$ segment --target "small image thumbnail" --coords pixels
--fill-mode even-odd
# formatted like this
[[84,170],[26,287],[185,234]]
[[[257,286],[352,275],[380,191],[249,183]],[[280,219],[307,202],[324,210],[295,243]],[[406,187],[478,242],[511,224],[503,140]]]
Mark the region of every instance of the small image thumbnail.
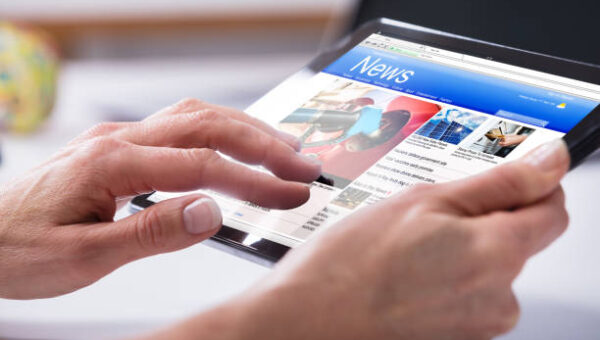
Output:
[[509,154],[531,135],[535,131],[534,129],[517,124],[504,121],[499,121],[493,124],[483,135],[470,145],[466,147],[473,150],[500,157],[505,157]]
[[462,141],[486,120],[488,118],[471,113],[458,110],[453,108],[451,109],[446,109],[441,111],[434,116],[418,130],[417,129],[416,134],[456,145]]
[[354,209],[368,198],[371,194],[368,192],[351,187],[347,187],[339,196],[334,199],[331,203],[348,209]]

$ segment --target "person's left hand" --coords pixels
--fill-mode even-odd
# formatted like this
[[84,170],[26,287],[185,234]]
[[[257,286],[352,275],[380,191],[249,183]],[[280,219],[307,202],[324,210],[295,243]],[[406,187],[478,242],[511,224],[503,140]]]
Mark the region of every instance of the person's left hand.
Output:
[[532,151],[523,158],[467,178],[432,185],[420,184],[353,213],[289,252],[266,278],[236,298],[164,331],[147,336],[143,339],[206,339],[217,340],[262,339],[361,340],[365,339],[390,340],[489,340],[511,329],[518,321],[519,307],[512,289],[513,281],[529,258],[552,243],[567,227],[568,219],[563,192],[558,183],[570,166],[570,157],[565,142],[558,139]]
[[[90,284],[124,264],[143,257],[184,248],[212,236],[221,225],[220,211],[213,200],[201,194],[194,194],[162,202],[125,219],[113,222],[117,202],[131,196],[156,190],[169,191],[186,191],[201,188],[210,188],[263,206],[282,209],[296,207],[309,198],[309,188],[304,184],[291,181],[310,182],[320,175],[320,165],[297,153],[301,145],[295,137],[282,133],[239,111],[188,99],[171,106],[140,122],[100,124],[77,138],[48,161],[0,190],[0,296],[19,299],[49,297],[70,292]],[[263,165],[278,177],[222,159],[215,150],[228,154],[242,162]]]

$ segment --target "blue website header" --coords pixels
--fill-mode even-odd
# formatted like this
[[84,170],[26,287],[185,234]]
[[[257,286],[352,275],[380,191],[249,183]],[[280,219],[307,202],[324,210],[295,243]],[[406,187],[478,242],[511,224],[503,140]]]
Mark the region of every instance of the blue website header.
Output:
[[599,104],[598,102],[511,81],[399,55],[361,46],[357,46],[326,68],[324,72],[334,75],[453,105],[566,133],[570,130]]

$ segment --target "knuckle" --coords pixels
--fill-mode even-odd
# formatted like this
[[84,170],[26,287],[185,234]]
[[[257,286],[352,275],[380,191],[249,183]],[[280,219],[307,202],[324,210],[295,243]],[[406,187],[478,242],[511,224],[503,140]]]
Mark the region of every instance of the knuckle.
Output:
[[154,209],[147,209],[136,221],[134,229],[134,236],[137,243],[142,249],[163,249],[166,245],[165,229],[163,227],[163,223],[160,214]]
[[[76,171],[77,176],[64,184],[70,189],[68,191],[74,193],[71,197],[83,194],[84,199],[92,203],[92,206],[97,206],[97,202],[106,202],[106,191],[100,190],[92,190],[91,188],[97,189],[106,188],[106,184],[111,178],[112,174],[111,169],[114,169],[111,157],[122,148],[127,147],[127,143],[111,137],[103,136],[93,138],[76,147],[74,151],[65,161],[68,166],[69,171]],[[98,215],[105,216],[111,212],[107,210]]]
[[[432,194],[425,194],[420,197],[417,197],[416,200],[411,203],[411,209],[414,213],[415,216],[430,214],[436,212],[440,206],[447,204],[444,201],[443,197],[431,195]],[[412,197],[407,199],[413,199]],[[447,224],[445,227],[449,227]]]
[[222,122],[226,120],[226,117],[214,110],[210,109],[203,109],[205,110],[201,110],[194,113],[195,117],[193,117],[193,119],[198,118],[203,121],[205,122],[214,123]]
[[81,237],[75,240],[71,240],[70,247],[70,255],[75,261],[75,263],[85,263],[94,258],[98,257],[102,250],[98,243],[88,237]]
[[191,168],[196,169],[194,181],[199,181],[200,183],[207,184],[211,176],[211,169],[219,168],[223,159],[217,152],[209,148],[181,150],[183,158],[187,158],[187,162]]
[[187,109],[197,107],[204,105],[204,102],[196,98],[191,97],[187,97],[182,99],[175,104],[175,107],[179,109]]
[[260,158],[263,160],[268,162],[271,159],[278,157],[286,157],[295,156],[296,153],[291,147],[280,140],[267,134],[257,133],[251,128],[246,130],[244,133],[246,140],[252,140],[256,144],[261,146],[260,150],[261,150]]
[[227,126],[227,133],[220,133],[223,129],[222,126],[228,123],[229,118],[212,109],[206,109],[197,111],[181,116],[174,116],[178,119],[186,119],[185,123],[189,124],[191,128],[186,130],[187,132],[186,138],[190,140],[202,141],[203,146],[213,149],[217,149],[224,139],[230,138],[230,136],[237,138],[239,137],[230,131],[232,130]]
[[92,136],[99,136],[108,134],[113,132],[121,128],[122,124],[117,122],[104,122],[97,124],[90,129],[88,130],[88,134]]
[[112,137],[104,136],[99,136],[86,141],[77,148],[70,161],[76,163],[72,165],[76,167],[81,167],[92,164],[96,164],[106,156],[117,150],[121,149],[127,145],[127,143]]
[[95,125],[84,132],[69,143],[70,145],[77,144],[83,141],[86,141],[95,137],[109,135],[114,132],[119,130],[123,127],[123,123],[115,122],[104,122]]
[[118,139],[112,137],[106,136],[101,136],[90,139],[82,150],[87,153],[87,156],[95,158],[104,155],[108,154],[124,147],[127,143]]
[[222,159],[218,152],[212,149],[208,148],[204,148],[200,149],[193,149],[189,154],[192,159],[192,161],[199,161],[203,164],[218,162]]
[[495,323],[493,323],[490,330],[497,335],[506,333],[515,327],[520,315],[520,307],[513,293],[511,292],[509,297],[503,299],[501,303],[498,304],[497,309],[498,316]]
[[393,208],[399,208],[403,207],[408,209],[407,210],[405,217],[407,221],[416,223],[425,216],[432,211],[433,207],[433,202],[432,198],[426,197],[422,197],[424,198],[419,198],[415,201],[410,202],[408,207],[405,206],[405,202],[400,202]]
[[93,151],[97,152],[104,153],[111,151],[124,146],[126,143],[116,138],[111,137],[107,136],[100,136],[92,139],[87,143],[87,147]]

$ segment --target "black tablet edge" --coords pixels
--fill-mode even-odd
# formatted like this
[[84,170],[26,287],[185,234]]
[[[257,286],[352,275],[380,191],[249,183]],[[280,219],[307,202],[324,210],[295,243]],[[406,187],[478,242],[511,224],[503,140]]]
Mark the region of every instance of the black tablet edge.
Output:
[[600,147],[600,105],[598,105],[573,128],[562,138],[568,146],[569,153],[571,158],[570,169],[571,170],[581,164],[586,158]]
[[[244,244],[243,241],[252,234],[224,225],[217,233],[208,240],[203,243],[209,246],[232,254],[263,266],[271,267],[288,252],[292,248],[264,238],[261,238],[250,245]],[[148,199],[155,192],[136,196],[130,201],[129,208],[130,212],[135,213],[156,204]]]

